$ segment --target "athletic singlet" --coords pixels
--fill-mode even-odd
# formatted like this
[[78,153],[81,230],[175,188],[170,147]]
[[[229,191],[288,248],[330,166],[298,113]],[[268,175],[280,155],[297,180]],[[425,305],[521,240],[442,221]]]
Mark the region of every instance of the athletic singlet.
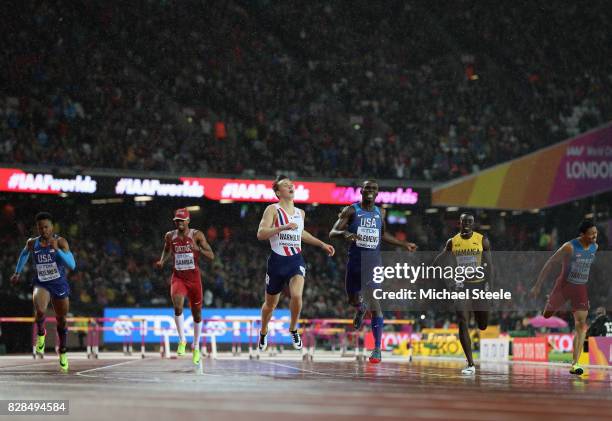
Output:
[[294,208],[294,213],[290,216],[278,203],[274,205],[276,212],[276,216],[274,226],[277,227],[291,223],[297,224],[297,228],[293,230],[286,230],[272,236],[269,240],[272,251],[283,256],[291,256],[301,253],[301,242],[302,232],[304,228],[304,221],[301,210],[297,208]]
[[[456,234],[452,239],[452,253],[455,257],[458,266],[469,267],[481,267],[483,250],[483,235],[477,232],[473,231],[471,237],[467,239],[463,238],[460,233]],[[466,281],[467,283],[476,282],[482,282],[481,278],[476,279],[471,279]]]
[[571,241],[572,249],[572,254],[567,265],[565,267],[564,276],[567,281],[573,284],[587,284],[589,275],[590,268],[595,259],[595,254],[597,250],[597,244],[592,244],[585,250],[577,237]]
[[[39,282],[45,282],[61,280],[66,280],[66,274],[64,264],[58,259],[56,250],[48,245],[43,247],[40,242],[40,237],[37,237],[35,241],[32,254],[36,270],[35,280]],[[60,237],[55,233],[54,238],[56,239]]]
[[383,224],[382,215],[379,208],[375,205],[372,211],[365,210],[357,202],[351,206],[355,209],[355,213],[347,230],[352,233],[357,234],[357,241],[350,244],[349,251],[349,259],[354,260],[359,260],[362,252],[380,252],[381,246]]
[[199,252],[198,248],[195,244],[194,237],[196,230],[190,228],[184,237],[180,237],[177,229],[172,232],[170,243],[172,248],[174,261],[173,268],[173,275],[178,277],[199,276],[199,265],[198,267]]

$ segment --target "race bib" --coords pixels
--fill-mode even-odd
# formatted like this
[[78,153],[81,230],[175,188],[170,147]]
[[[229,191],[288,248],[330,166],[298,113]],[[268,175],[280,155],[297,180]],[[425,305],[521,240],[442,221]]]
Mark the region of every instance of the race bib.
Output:
[[458,266],[471,267],[477,267],[478,263],[477,256],[470,255],[464,256],[466,255],[459,255],[457,256],[456,257],[457,264]]
[[195,269],[195,262],[193,253],[180,253],[175,255],[175,269],[179,271],[187,270],[191,270]]
[[54,262],[50,263],[46,263],[38,264],[36,266],[39,282],[44,282],[51,281],[60,278],[60,275],[57,264]]
[[378,228],[358,227],[357,232],[357,239],[356,244],[358,247],[370,249],[376,249],[379,243],[379,236],[380,232]]

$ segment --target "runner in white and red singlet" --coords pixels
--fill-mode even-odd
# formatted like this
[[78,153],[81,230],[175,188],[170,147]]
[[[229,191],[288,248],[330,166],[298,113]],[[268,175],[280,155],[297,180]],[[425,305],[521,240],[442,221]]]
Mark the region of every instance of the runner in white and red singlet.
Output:
[[301,252],[302,242],[319,247],[329,256],[334,256],[335,250],[332,246],[316,238],[304,229],[305,212],[294,206],[294,185],[288,177],[279,175],[273,184],[273,189],[279,201],[278,203],[269,205],[265,210],[258,229],[257,240],[270,242],[271,251],[267,264],[265,299],[261,312],[261,326],[258,349],[263,352],[267,346],[268,324],[279,301],[281,291],[287,286],[290,294],[290,307],[291,317],[289,329],[291,336],[292,344],[295,349],[302,349],[302,341],[297,329],[297,324],[302,306],[302,296],[306,271],[306,266]]
[[199,364],[200,358],[199,340],[202,326],[201,311],[203,299],[201,278],[198,264],[200,254],[209,259],[214,260],[214,254],[204,235],[201,231],[189,228],[190,215],[186,208],[176,210],[174,218],[176,229],[165,234],[164,239],[164,248],[160,259],[156,264],[158,268],[162,268],[164,263],[170,256],[174,256],[173,273],[171,279],[171,296],[174,308],[176,326],[179,337],[179,343],[176,356],[181,356],[185,354],[186,343],[184,331],[184,321],[183,308],[185,297],[189,299],[194,325],[194,335],[192,348],[193,352],[193,364]]

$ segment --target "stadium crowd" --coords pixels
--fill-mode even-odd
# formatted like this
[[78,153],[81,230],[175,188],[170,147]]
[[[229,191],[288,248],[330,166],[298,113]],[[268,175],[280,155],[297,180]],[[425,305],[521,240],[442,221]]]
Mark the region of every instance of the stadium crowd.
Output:
[[278,170],[291,170],[300,177],[363,177],[446,180],[516,157],[610,121],[612,72],[607,64],[612,52],[606,30],[612,24],[611,9],[601,0],[582,5],[501,4],[489,9],[464,0],[446,4],[394,1],[375,4],[361,0],[346,4],[228,0],[210,7],[197,2],[139,1],[123,3],[119,11],[112,3],[26,0],[10,10],[5,24],[0,29],[6,50],[0,61],[4,88],[0,98],[0,162],[7,163],[225,174],[273,175]]

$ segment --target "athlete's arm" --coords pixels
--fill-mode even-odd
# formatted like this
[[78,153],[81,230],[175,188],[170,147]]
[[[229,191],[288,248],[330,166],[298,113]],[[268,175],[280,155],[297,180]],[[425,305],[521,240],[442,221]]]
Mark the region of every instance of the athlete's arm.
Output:
[[350,223],[355,214],[355,208],[352,206],[347,206],[342,209],[337,220],[334,224],[329,234],[330,239],[341,237],[350,241],[354,242],[358,240],[357,234],[349,232],[347,229]]
[[385,220],[386,212],[383,208],[381,214],[382,212],[383,228],[383,234],[382,239],[385,243],[405,248],[407,251],[412,252],[416,251],[417,247],[416,244],[410,242],[404,241],[399,240],[387,232],[386,227],[386,222]]
[[486,282],[489,286],[489,290],[493,288],[493,271],[491,249],[491,245],[489,240],[487,237],[483,237],[482,240],[483,253],[485,276]]
[[62,237],[57,238],[59,239],[51,239],[49,242],[50,246],[56,250],[56,254],[69,269],[74,270],[76,267],[76,262],[73,253],[70,251],[68,243],[66,239]]
[[570,256],[573,251],[572,245],[568,241],[554,253],[547,261],[541,271],[534,286],[533,287],[530,292],[531,296],[535,298],[540,292],[542,284],[549,274],[552,268],[555,263],[562,263],[565,258]]
[[18,283],[20,275],[28,261],[32,247],[32,239],[28,239],[25,246],[22,250],[19,256],[18,260],[14,274],[10,277],[10,282],[14,285]]
[[438,261],[447,256],[452,252],[452,239],[448,239],[446,243],[443,251],[435,257],[432,266],[437,266]]
[[155,263],[157,268],[161,269],[162,268],[164,264],[171,255],[170,233],[166,233],[164,236],[164,246],[160,259]]
[[201,254],[210,260],[214,260],[215,255],[211,247],[207,241],[204,234],[200,231],[196,231],[195,238],[195,242]]
[[269,205],[264,212],[261,220],[259,226],[257,233],[257,239],[261,241],[269,240],[273,236],[283,231],[288,230],[292,230],[297,228],[297,224],[293,223],[286,224],[278,227],[274,227],[274,220],[276,213],[274,205]]
[[302,234],[302,241],[307,244],[316,246],[322,248],[329,256],[333,256],[335,254],[335,250],[333,246],[322,241],[315,237],[307,231],[303,229]]

